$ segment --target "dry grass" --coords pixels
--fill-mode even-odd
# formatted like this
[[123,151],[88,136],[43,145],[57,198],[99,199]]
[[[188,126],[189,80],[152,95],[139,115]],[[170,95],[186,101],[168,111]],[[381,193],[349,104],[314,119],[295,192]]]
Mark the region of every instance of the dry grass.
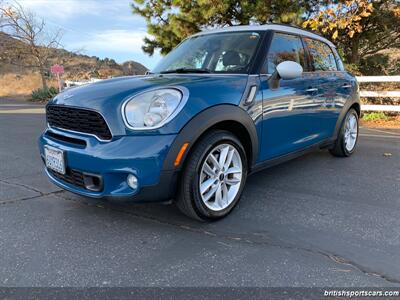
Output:
[[388,117],[388,119],[386,120],[374,120],[366,121],[361,119],[360,122],[361,125],[365,127],[378,128],[400,128],[400,116],[391,116],[393,117]]
[[[126,75],[135,75],[144,74],[147,69],[139,63],[134,61],[128,61],[121,65],[117,63],[112,59],[101,59],[94,56],[89,56],[71,52],[61,49],[51,49],[49,59],[47,63],[48,67],[57,63],[64,65],[65,72],[62,77],[65,80],[78,80],[94,78],[99,78],[103,79],[111,77]],[[8,35],[0,31],[0,46],[8,46],[0,54],[0,97],[17,97],[23,95],[30,97],[32,91],[41,87],[41,81],[37,70],[30,68],[24,68],[23,65],[33,65],[32,57],[28,56],[16,57],[12,54],[13,45],[17,43],[19,48],[22,44]],[[56,80],[53,78],[47,81],[49,86],[56,86]]]
[[[18,75],[10,73],[6,73],[8,74],[0,75],[0,97],[25,96],[30,95],[32,91],[41,87],[42,85],[40,75],[36,73],[32,73],[28,74]],[[50,80],[48,83],[49,86],[56,86],[56,82]]]

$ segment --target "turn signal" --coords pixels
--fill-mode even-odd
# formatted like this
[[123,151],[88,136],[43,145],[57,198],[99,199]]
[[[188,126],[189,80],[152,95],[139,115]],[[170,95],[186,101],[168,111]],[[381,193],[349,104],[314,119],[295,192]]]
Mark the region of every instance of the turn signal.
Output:
[[180,164],[182,158],[189,144],[190,143],[186,143],[184,144],[183,144],[181,148],[176,157],[174,164],[175,167],[178,167]]

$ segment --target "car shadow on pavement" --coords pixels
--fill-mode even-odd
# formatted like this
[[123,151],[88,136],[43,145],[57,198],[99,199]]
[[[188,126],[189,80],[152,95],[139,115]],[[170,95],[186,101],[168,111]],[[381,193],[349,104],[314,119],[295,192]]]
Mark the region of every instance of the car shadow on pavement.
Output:
[[[302,172],[299,166],[305,160],[314,160],[315,156],[327,155],[316,152],[306,156],[298,158],[280,165],[261,171],[248,177],[242,198],[238,205],[229,216],[221,220],[210,222],[204,222],[193,220],[187,217],[180,212],[172,200],[165,203],[142,203],[120,202],[109,200],[103,200],[87,198],[67,192],[62,195],[63,198],[87,205],[109,210],[110,213],[125,214],[140,218],[148,219],[161,224],[165,223],[174,226],[184,227],[202,230],[206,230],[211,229],[220,232],[229,229],[229,233],[248,234],[246,227],[256,231],[265,230],[256,227],[259,225],[251,226],[252,223],[258,223],[256,218],[247,216],[257,216],[256,212],[261,210],[265,213],[262,217],[263,220],[269,220],[273,219],[273,211],[269,211],[268,208],[273,200],[269,196],[272,190],[276,194],[275,182],[286,182],[289,186],[291,182],[286,180],[288,173],[299,177]],[[242,218],[246,219],[246,224],[241,223]],[[209,232],[211,236],[213,232]]]
[[[132,223],[132,231],[139,224],[150,228],[167,226],[192,234],[197,234],[200,239],[213,238],[219,243],[243,243],[304,252],[323,257],[336,263],[339,268],[352,268],[367,274],[374,274],[390,283],[400,284],[400,279],[396,279],[399,270],[396,264],[390,262],[399,260],[397,248],[398,234],[396,228],[400,228],[400,221],[394,208],[398,205],[392,195],[392,191],[365,188],[373,184],[370,174],[364,172],[365,157],[366,153],[362,148],[355,155],[346,159],[333,158],[327,151],[318,151],[252,175],[248,179],[242,198],[238,205],[228,217],[216,222],[199,222],[188,218],[181,214],[174,204],[163,204],[151,203],[141,204],[117,203],[83,198],[69,193],[63,193],[61,197],[89,207],[96,207],[103,210],[106,215],[117,222],[121,219]],[[375,172],[385,186],[390,185],[394,179],[390,176],[384,176],[378,172],[387,172],[393,162],[377,154],[367,162],[383,168],[375,168]],[[91,208],[86,213],[94,213]]]

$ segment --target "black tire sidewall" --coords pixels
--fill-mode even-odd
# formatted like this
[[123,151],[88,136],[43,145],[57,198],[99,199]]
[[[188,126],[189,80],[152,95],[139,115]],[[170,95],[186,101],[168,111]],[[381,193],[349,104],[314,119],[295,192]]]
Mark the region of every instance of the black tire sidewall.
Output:
[[[244,188],[247,176],[247,160],[245,151],[239,140],[235,136],[228,132],[219,131],[218,134],[214,135],[211,140],[204,139],[203,142],[198,145],[199,149],[202,153],[196,164],[195,173],[190,176],[193,180],[191,183],[191,198],[195,210],[202,219],[214,220],[219,219],[227,215],[237,204],[240,198]],[[242,179],[240,188],[235,198],[228,207],[220,211],[215,211],[208,208],[204,203],[201,197],[199,189],[199,179],[201,168],[206,158],[211,151],[220,144],[228,144],[234,147],[239,152],[242,162]]]

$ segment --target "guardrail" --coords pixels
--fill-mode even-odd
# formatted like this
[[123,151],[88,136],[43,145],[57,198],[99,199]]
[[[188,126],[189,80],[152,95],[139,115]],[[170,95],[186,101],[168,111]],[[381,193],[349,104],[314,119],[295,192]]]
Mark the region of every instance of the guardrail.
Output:
[[[360,90],[360,97],[371,98],[371,97],[386,98],[400,98],[400,91],[368,91]],[[366,82],[370,83],[377,82],[400,82],[400,76],[360,76],[356,78],[359,83]],[[396,112],[400,112],[400,105],[361,105],[361,110],[366,111],[379,111]]]

